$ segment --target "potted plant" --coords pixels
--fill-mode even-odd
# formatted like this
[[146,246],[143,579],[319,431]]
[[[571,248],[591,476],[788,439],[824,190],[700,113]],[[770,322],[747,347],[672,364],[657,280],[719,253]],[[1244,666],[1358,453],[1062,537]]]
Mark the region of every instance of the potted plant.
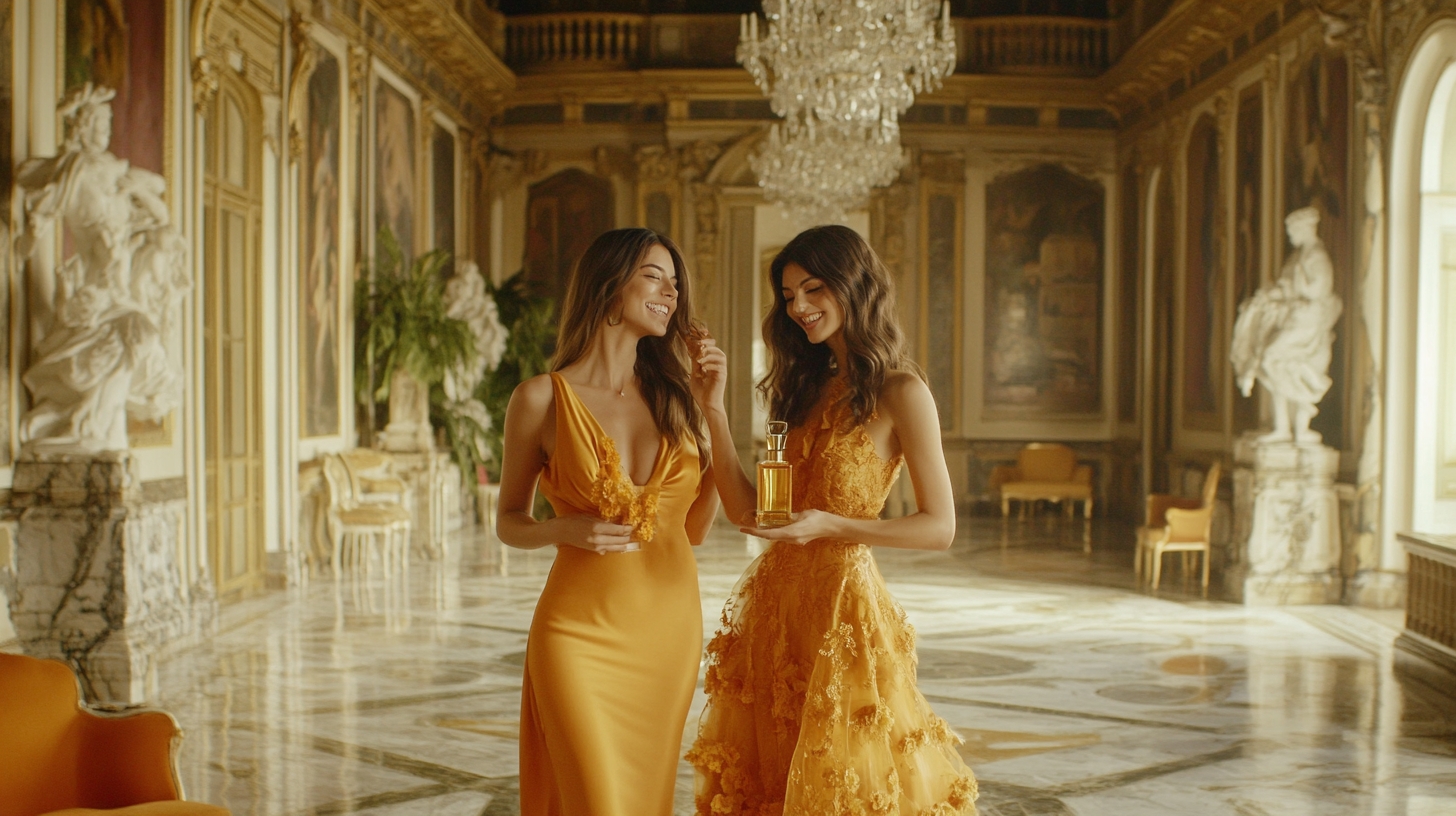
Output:
[[505,350],[496,368],[482,380],[475,392],[477,399],[485,405],[492,422],[484,437],[491,452],[491,461],[485,465],[489,478],[498,480],[502,449],[505,412],[514,389],[525,380],[547,371],[556,340],[555,305],[552,299],[533,293],[522,270],[497,285],[487,283],[487,288],[495,303],[500,321],[509,330]]
[[[367,415],[366,426],[371,436],[377,432],[378,404],[388,403],[394,444],[386,446],[395,449],[429,449],[433,443],[429,417],[430,396],[442,383],[447,371],[474,356],[474,338],[467,323],[447,315],[441,274],[451,257],[444,249],[424,253],[406,265],[393,233],[387,227],[380,230],[377,241],[378,254],[371,272],[356,282],[355,303],[358,330],[356,334],[356,394]],[[474,472],[473,462],[460,464],[465,472]]]

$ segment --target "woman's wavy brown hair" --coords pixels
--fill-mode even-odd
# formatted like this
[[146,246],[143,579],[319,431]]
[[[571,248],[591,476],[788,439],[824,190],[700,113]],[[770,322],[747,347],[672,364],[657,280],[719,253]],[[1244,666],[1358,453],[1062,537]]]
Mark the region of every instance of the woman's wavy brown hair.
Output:
[[782,290],[784,270],[790,264],[797,264],[824,284],[840,306],[847,352],[846,397],[857,425],[866,422],[876,410],[878,396],[890,371],[909,370],[924,379],[924,374],[906,353],[904,335],[897,322],[894,289],[888,270],[865,239],[849,227],[825,224],[801,232],[780,251],[770,266],[774,305],[762,323],[762,334],[770,354],[769,371],[757,387],[769,404],[771,418],[786,420],[792,428],[803,423],[833,373],[834,355],[827,345],[810,343],[802,326],[790,316]]
[[634,370],[658,431],[675,444],[691,433],[705,462],[708,448],[703,431],[703,416],[690,391],[691,363],[687,339],[691,331],[691,284],[681,252],[669,238],[646,228],[627,228],[605,232],[591,244],[573,268],[560,318],[556,351],[550,369],[555,372],[584,357],[608,315],[619,312],[622,289],[635,274],[651,248],[658,245],[669,251],[677,278],[677,305],[663,337],[649,336],[639,339]]

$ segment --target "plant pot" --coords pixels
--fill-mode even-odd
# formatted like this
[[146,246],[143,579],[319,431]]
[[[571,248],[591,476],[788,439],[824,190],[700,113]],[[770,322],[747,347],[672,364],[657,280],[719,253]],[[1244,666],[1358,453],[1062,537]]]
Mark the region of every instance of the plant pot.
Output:
[[392,374],[389,403],[390,420],[380,437],[383,449],[394,452],[427,452],[434,449],[432,431],[429,419],[429,389],[401,367]]

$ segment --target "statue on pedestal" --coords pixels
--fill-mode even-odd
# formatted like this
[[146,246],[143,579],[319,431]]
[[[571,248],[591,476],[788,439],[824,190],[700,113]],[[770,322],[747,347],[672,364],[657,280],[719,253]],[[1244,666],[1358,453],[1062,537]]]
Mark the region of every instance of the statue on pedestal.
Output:
[[[189,285],[185,242],[170,223],[163,178],[110,154],[113,90],[85,85],[59,106],[68,133],[60,156],[26,160],[18,169],[16,185],[23,195],[25,223],[17,250],[30,263],[31,304],[41,335],[22,380],[32,393],[32,406],[20,422],[20,438],[26,452],[48,451],[87,454],[128,450],[127,415],[154,420],[162,419],[177,403],[180,376],[163,346],[179,296]],[[36,251],[45,242],[53,240],[57,220],[67,227],[76,254],[53,267],[47,260],[51,253]]]
[[1231,359],[1242,394],[1250,396],[1256,379],[1273,397],[1274,428],[1261,441],[1319,444],[1322,436],[1308,426],[1318,411],[1317,405],[1333,383],[1328,375],[1334,337],[1334,327],[1342,311],[1342,300],[1333,293],[1333,266],[1317,231],[1320,215],[1312,206],[1293,211],[1285,219],[1287,233],[1294,248],[1275,282],[1260,289],[1240,306],[1233,333]]

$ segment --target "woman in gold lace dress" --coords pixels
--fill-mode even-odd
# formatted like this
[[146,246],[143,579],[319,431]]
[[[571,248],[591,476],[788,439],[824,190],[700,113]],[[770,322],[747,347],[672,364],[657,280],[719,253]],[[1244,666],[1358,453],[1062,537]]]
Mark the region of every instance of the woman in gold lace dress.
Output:
[[[705,689],[709,699],[689,760],[697,769],[696,811],[703,816],[818,816],[830,814],[885,814],[941,816],[975,813],[976,781],[955,750],[960,739],[931,709],[916,687],[914,630],[887,590],[869,547],[945,550],[954,536],[954,504],[931,393],[904,351],[889,275],[866,241],[847,227],[823,225],[800,234],[773,260],[772,283],[777,296],[762,330],[771,354],[770,371],[759,387],[768,399],[771,418],[789,422],[787,456],[793,467],[793,521],[784,527],[744,530],[773,542],[738,582],[709,647]],[[723,404],[723,353],[706,340],[699,351],[702,402],[714,451],[734,450]],[[756,503],[756,488],[727,455],[715,470],[715,483],[732,519],[751,519]],[[919,512],[902,518],[880,521],[881,508],[903,463],[912,479]]]
[[[575,268],[562,313],[554,371],[520,384],[507,411],[497,534],[508,545],[530,549],[554,545],[557,552],[528,634],[520,730],[520,801],[522,816],[670,816],[683,729],[697,680],[703,633],[696,564],[690,545],[702,543],[719,505],[700,455],[701,415],[690,389],[689,283],[680,254],[670,241],[645,228],[609,231],[593,243]],[[538,481],[556,515],[538,522],[530,514]]]

